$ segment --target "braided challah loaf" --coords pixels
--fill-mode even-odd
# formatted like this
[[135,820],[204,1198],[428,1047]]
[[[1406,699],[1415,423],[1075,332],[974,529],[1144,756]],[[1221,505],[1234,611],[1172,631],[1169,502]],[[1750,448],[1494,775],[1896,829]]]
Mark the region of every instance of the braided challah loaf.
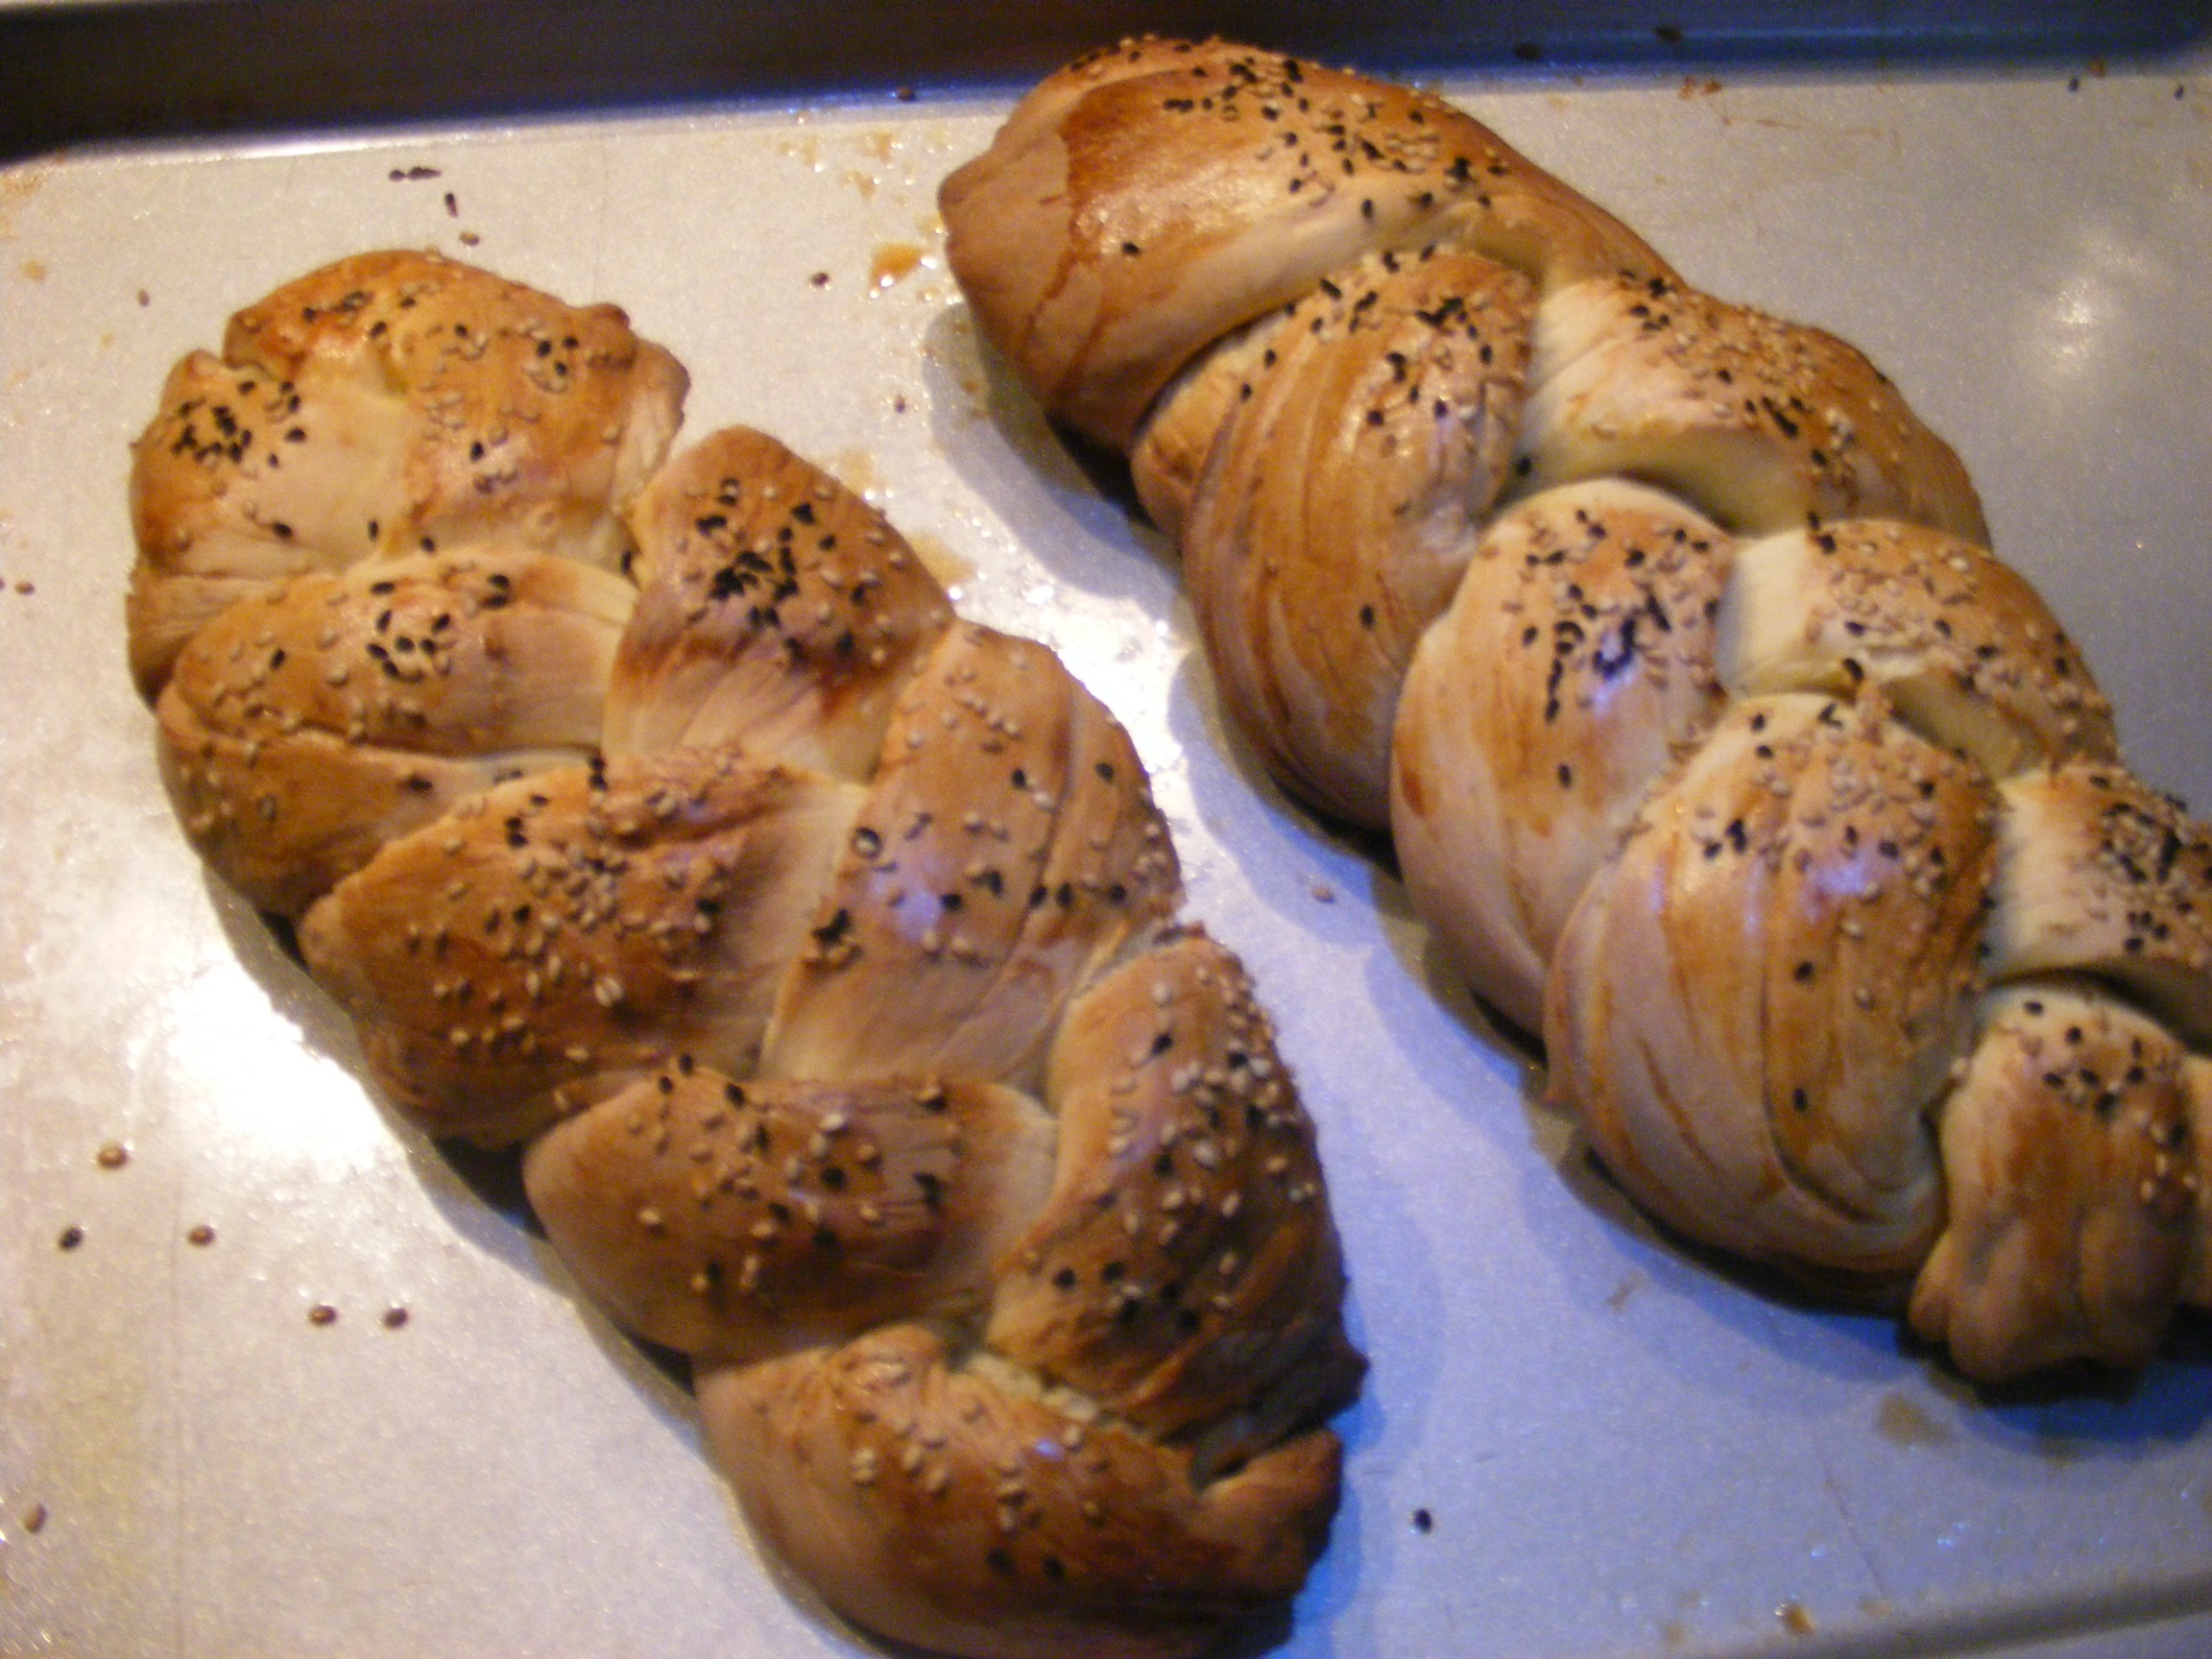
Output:
[[259,906],[295,921],[306,966],[356,1020],[375,1082],[424,1131],[496,1146],[525,1142],[529,1198],[579,1283],[627,1330],[690,1356],[709,1440],[760,1532],[841,1612],[897,1639],[983,1656],[1192,1652],[1231,1619],[1294,1592],[1323,1543],[1337,1494],[1339,1443],[1320,1423],[1356,1391],[1363,1363],[1341,1331],[1342,1272],[1310,1129],[1237,959],[1176,917],[1176,860],[1128,735],[1045,647],[955,621],[939,585],[874,509],[764,435],[724,430],[665,464],[685,377],[609,306],[584,311],[437,256],[386,252],[348,260],[285,288],[233,321],[224,358],[187,358],[137,449],[132,647],[181,821],[211,867]]
[[1061,423],[1127,453],[1144,507],[1177,543],[1223,699],[1286,787],[1333,817],[1390,830],[1410,894],[1475,991],[1547,1043],[1551,1088],[1618,1181],[1673,1229],[1835,1291],[1894,1302],[1971,1377],[1995,1381],[2079,1357],[2128,1366],[2150,1358],[2177,1301],[2212,1294],[2197,1163],[2212,1136],[2212,1069],[2190,1050],[2212,1040],[2212,837],[2121,767],[2108,707],[2043,602],[1994,558],[1964,469],[1863,357],[1839,340],[1695,293],[1636,237],[1442,101],[1245,47],[1143,39],[1085,59],[1046,80],[941,191],[950,260],[981,329]]

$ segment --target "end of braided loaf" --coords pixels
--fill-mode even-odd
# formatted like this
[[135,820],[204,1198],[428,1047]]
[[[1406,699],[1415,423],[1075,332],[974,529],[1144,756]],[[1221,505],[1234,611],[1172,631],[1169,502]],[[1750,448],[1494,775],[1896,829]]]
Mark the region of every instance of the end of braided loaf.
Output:
[[1553,1095],[1637,1200],[1682,1233],[1830,1287],[1893,1300],[1971,1376],[1995,1381],[2075,1358],[2141,1364],[2179,1297],[2202,1301],[2209,1230],[2197,1201],[2212,1123],[2200,1056],[2212,990],[2212,833],[2127,776],[2104,698],[2042,600],[1996,559],[1965,469],[1865,357],[1837,338],[1695,292],[1624,228],[1439,100],[1242,46],[1140,40],[1048,79],[942,192],[950,257],[983,331],[1058,421],[1128,452],[1141,500],[1178,544],[1223,699],[1286,788],[1334,818],[1391,830],[1410,894],[1475,991],[1547,1042]]
[[845,1615],[900,1639],[978,1655],[1185,1653],[1302,1582],[1335,1508],[1339,1446],[1322,1422],[1355,1395],[1364,1363],[1342,1334],[1343,1274],[1310,1124],[1238,959],[1176,917],[1182,895],[1174,853],[1129,736],[1046,647],[956,621],[935,578],[868,504],[761,433],[727,430],[662,463],[680,417],[684,372],[608,306],[585,311],[432,255],[369,254],[311,275],[236,319],[223,359],[188,358],[136,452],[132,660],[156,714],[164,774],[193,844],[252,902],[296,921],[306,965],[354,1019],[380,1092],[427,1134],[522,1146],[530,1200],[581,1286],[626,1330],[691,1356],[714,1451],[763,1534]]
[[1053,76],[1026,98],[985,156],[953,172],[941,190],[950,258],[984,331],[1007,354],[1056,419],[1106,445],[1127,449],[1160,389],[1207,346],[1371,252],[1455,245],[1524,272],[1547,291],[1585,276],[1669,276],[1668,267],[1632,233],[1508,150],[1480,126],[1437,98],[1227,42],[1140,39],[1091,56]]

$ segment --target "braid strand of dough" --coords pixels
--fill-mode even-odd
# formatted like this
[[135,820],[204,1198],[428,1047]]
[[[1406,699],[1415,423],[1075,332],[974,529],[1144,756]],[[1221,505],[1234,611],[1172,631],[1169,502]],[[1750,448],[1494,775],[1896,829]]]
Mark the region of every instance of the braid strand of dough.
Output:
[[1547,1045],[1552,1092],[1620,1184],[1672,1229],[1842,1295],[1894,1305],[1973,1378],[1997,1382],[2068,1360],[2144,1363],[2179,1301],[2212,1305],[2212,1250],[2199,1190],[2212,1133],[2212,832],[2128,775],[2104,699],[2044,602],[1995,557],[1966,471],[1870,362],[1840,340],[1696,293],[1635,235],[1441,100],[1242,46],[1142,38],[1093,55],[1047,78],[941,191],[950,258],[981,331],[1065,427],[1127,453],[1144,508],[1177,545],[1223,701],[1286,788],[1330,817],[1390,831],[1410,896],[1473,990]]
[[759,1532],[848,1618],[903,1641],[975,1655],[1177,1656],[1298,1588],[1335,1508],[1341,1449],[1323,1422],[1355,1394],[1365,1363],[1342,1333],[1343,1272],[1310,1124],[1238,959],[1177,916],[1176,856],[1128,735],[1046,647],[956,621],[938,583],[873,508],[768,437],[731,428],[662,463],[681,416],[684,372],[608,305],[583,310],[434,255],[383,252],[315,272],[237,317],[225,350],[180,363],[136,452],[132,649],[182,826],[213,869],[257,905],[294,922],[307,968],[353,1018],[381,1094],[429,1135],[522,1147],[529,1199],[580,1286],[624,1329],[689,1356],[711,1447]]

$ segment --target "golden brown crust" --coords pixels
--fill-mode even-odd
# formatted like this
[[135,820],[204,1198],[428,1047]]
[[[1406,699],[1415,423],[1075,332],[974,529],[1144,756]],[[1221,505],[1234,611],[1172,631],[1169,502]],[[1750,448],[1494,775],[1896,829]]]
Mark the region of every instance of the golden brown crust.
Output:
[[1384,252],[1327,278],[1286,315],[1215,442],[1182,541],[1190,589],[1224,696],[1279,778],[1297,794],[1335,817],[1376,829],[1387,823],[1389,736],[1400,686],[1416,639],[1450,599],[1483,518],[1505,485],[1514,447],[1534,295],[1526,277],[1476,255],[1428,251],[1403,257]]
[[385,843],[505,780],[580,761],[599,744],[602,700],[617,638],[632,610],[633,590],[618,578],[567,560],[512,554],[403,558],[289,580],[232,605],[200,630],[182,652],[156,706],[163,769],[180,820],[204,859],[260,908],[294,918]]
[[994,1084],[882,1079],[853,1083],[756,1079],[740,1083],[686,1056],[542,1136],[529,1150],[525,1175],[532,1206],[592,1296],[627,1330],[701,1359],[750,1361],[857,1334],[891,1318],[970,1314],[988,1302],[993,1262],[1039,1210],[1050,1181],[1054,1125],[1032,1100]]
[[1925,1338],[1946,1343],[1960,1367],[1980,1380],[2003,1382],[2073,1358],[2135,1368],[2152,1357],[2176,1301],[2192,1228],[2194,1163],[2181,1047],[2163,1028],[2088,984],[2052,981],[2008,988],[1991,996],[1971,1062],[1944,1106],[1941,1133],[1949,1219],[1917,1280],[1911,1306],[1911,1326]]
[[850,831],[861,792],[827,779],[748,761],[728,751],[684,750],[579,766],[496,787],[386,848],[308,912],[300,938],[310,970],[359,1023],[372,1070],[391,1099],[429,1133],[501,1144],[527,1138],[562,1115],[689,1055],[737,1077],[753,1071],[778,983],[802,946],[833,853]]
[[1465,113],[1432,97],[1288,58],[1215,41],[1129,43],[1112,69],[1101,62],[1056,77],[1015,112],[990,152],[952,173],[939,194],[950,261],[982,326],[1054,417],[1099,442],[1126,449],[1157,392],[1206,346],[1373,250],[1449,246],[1483,254],[1524,271],[1545,288],[1596,273],[1668,274],[1664,262],[1626,228],[1519,156]]
[[1715,669],[1715,621],[1732,566],[1733,543],[1718,527],[1671,498],[1639,486],[1600,480],[1537,495],[1495,520],[1484,534],[1446,616],[1425,635],[1408,674],[1394,733],[1391,829],[1408,889],[1454,964],[1474,990],[1527,1031],[1541,1027],[1546,967],[1576,898],[1623,835],[1648,789],[1718,716],[1724,701]]
[[[583,311],[431,256],[378,253],[319,271],[234,319],[225,351],[180,365],[133,480],[143,547],[130,604],[134,669],[157,708],[164,769],[188,831],[222,878],[298,923],[306,966],[354,1020],[373,1081],[415,1126],[493,1146],[526,1142],[524,1185],[579,1286],[628,1330],[697,1359],[718,1451],[771,1539],[844,1610],[884,1635],[982,1654],[1192,1653],[1230,1619],[1292,1593],[1324,1544],[1340,1454],[1318,1421],[1351,1399],[1364,1365],[1341,1330],[1342,1266],[1308,1123],[1236,958],[1170,922],[1182,897],[1174,855],[1129,736],[1045,647],[952,621],[939,584],[867,504],[761,433],[716,433],[645,483],[674,425],[684,374],[608,306]],[[1142,1270],[1184,1273],[1143,1316],[1039,1335],[995,1310],[1097,1219],[1098,1125],[1127,1103],[1144,1118],[1144,1168],[1119,1172],[1130,1214],[1163,1226]],[[1189,1201],[1208,1209],[1170,1248],[1183,1195],[1144,1170],[1187,1155]],[[1185,1044],[1174,1062],[1119,1059],[1133,1022]],[[896,1453],[901,1508],[874,1471]],[[1053,1208],[1078,1183],[1086,1214]]]
[[710,1443],[755,1525],[839,1610],[862,1624],[922,1646],[1001,1659],[1053,1659],[1070,1653],[1110,1659],[1166,1659],[1197,1653],[1230,1622],[1295,1590],[1334,1507],[1340,1452],[1334,1434],[1315,1430],[1262,1454],[1240,1470],[1199,1488],[1189,1477],[1188,1455],[1030,1393],[997,1365],[955,1358],[936,1333],[910,1324],[886,1328],[845,1346],[706,1375],[699,1388]]
[[158,692],[175,654],[221,594],[308,571],[340,569],[362,559],[501,545],[616,566],[629,542],[617,515],[661,462],[679,421],[687,377],[665,350],[637,338],[616,307],[579,308],[437,254],[390,251],[346,258],[287,285],[230,320],[222,357],[195,351],[172,371],[156,416],[135,445],[131,496],[139,554],[131,612],[133,673],[149,701]]
[[1288,325],[1290,307],[1270,312],[1221,339],[1190,362],[1157,397],[1129,453],[1132,484],[1149,518],[1170,543],[1180,548],[1184,524],[1212,453],[1239,402],[1249,399],[1254,380],[1275,362],[1278,336]]
[[1224,1418],[1255,1396],[1300,1397],[1290,1422],[1317,1419],[1349,1399],[1359,1375],[1335,1314],[1344,1280],[1335,1237],[1324,1205],[1314,1139],[1239,963],[1197,934],[1145,952],[1098,983],[1070,1008],[1053,1047],[1048,1093],[1063,1137],[1050,1200],[1011,1253],[985,1338],[994,1349],[1088,1395],[1125,1419],[1165,1434]]
[[234,365],[200,350],[180,361],[165,384],[158,414],[134,445],[130,499],[138,551],[128,613],[132,676],[150,702],[164,685],[177,651],[224,605],[297,574],[338,568],[385,548],[384,522],[405,517],[406,494],[400,461],[407,423],[403,405],[377,387],[344,381],[304,390],[250,365]]
[[[1931,1127],[1981,979],[2095,974],[2187,1041],[2212,1045],[2212,833],[2125,776],[2110,709],[2049,608],[1988,552],[1980,502],[1960,461],[1865,356],[1837,337],[1692,291],[1636,238],[1434,99],[1227,44],[1143,40],[1092,57],[1046,82],[942,194],[953,264],[982,330],[1057,420],[1128,452],[1140,500],[1179,547],[1221,700],[1285,787],[1342,821],[1390,826],[1405,881],[1453,967],[1510,1022],[1547,1024],[1553,1086],[1624,1186],[1678,1228],[1832,1290],[1894,1295],[1936,1237],[1942,1202]],[[1975,1284],[1960,1291],[1959,1362],[1994,1373],[2078,1353],[2127,1363],[2119,1284],[2077,1296]],[[1446,389],[1429,443],[1379,374]],[[1434,356],[1479,311],[1487,363]],[[1839,750],[1805,725],[1825,698],[1853,735]],[[1783,719],[1808,753],[1746,733],[1752,718]],[[1961,1145],[2002,1142],[2012,1119],[1994,1106]],[[2198,1244],[2188,1281],[2212,1301],[2212,1246]],[[1983,1193],[1984,1231],[2009,1228],[2009,1198]],[[2097,1191],[2101,1152],[2083,1140],[2080,1191]],[[1843,825],[1895,856],[1837,846]]]
[[1857,350],[1832,335],[1721,301],[1659,276],[1638,281],[1608,276],[1548,296],[1540,312],[1531,395],[1524,427],[1528,490],[1612,473],[1636,477],[1671,489],[1735,533],[1753,536],[1801,526],[1810,517],[1891,517],[1926,524],[1977,543],[1988,540],[1977,497],[1958,457],[1912,415],[1889,382]]
[[612,568],[627,545],[615,517],[660,465],[678,422],[688,375],[665,350],[636,336],[618,306],[573,307],[538,291],[426,252],[362,254],[325,267],[233,316],[225,336],[224,357],[303,388],[323,376],[403,391],[414,421],[402,456],[408,513],[398,525],[379,525],[382,548],[419,547],[426,537],[447,550],[495,536]]
[[1891,723],[1874,697],[1853,706],[1794,694],[1736,704],[1679,775],[1653,795],[1621,854],[1593,879],[1572,915],[1551,969],[1545,1031],[1554,1094],[1638,1199],[1682,1232],[1758,1261],[1796,1262],[1871,1280],[1909,1273],[1924,1257],[1941,1221],[1941,1194],[1929,1118],[1952,1062],[1963,1051],[1976,990],[1975,935],[1994,853],[1994,802],[1985,779]]
[[1047,1043],[1069,997],[1129,939],[1177,907],[1181,888],[1172,851],[1128,735],[1045,647],[965,623],[949,633],[902,695],[869,798],[818,908],[813,946],[798,960],[779,1002],[762,1065],[770,1074],[825,1078],[921,1073],[982,1075],[1038,1089]]
[[[1153,988],[1182,986],[1193,1076],[1152,1065],[1137,1092],[1152,1161],[1180,1134],[1208,1220],[1189,1228],[1190,1332],[1161,1286],[1159,1316],[1046,1337],[973,1350],[941,1382],[965,1437],[937,1465],[963,1516],[1010,1514],[1005,1432],[1083,1434],[1046,1393],[1094,1420],[1100,1409],[1029,1363],[1098,1391],[1124,1414],[1070,1485],[1040,1489],[1019,1546],[952,1533],[926,1550],[847,1487],[872,1438],[805,1417],[821,1396],[784,1387],[765,1444],[716,1431],[733,1479],[775,1541],[848,1613],[891,1635],[980,1652],[1190,1652],[1237,1613],[1289,1593],[1321,1546],[1337,1486],[1335,1440],[1307,1431],[1354,1393],[1363,1363],[1341,1331],[1342,1270],[1308,1124],[1234,956],[1162,926],[1181,899],[1174,855],[1129,737],[1043,646],[944,620],[942,592],[871,510],[767,438],[733,432],[679,459],[636,514],[643,600],[620,577],[527,552],[376,559],[337,573],[297,575],[224,611],[190,641],[160,701],[168,761],[189,827],[228,878],[295,913],[308,967],[353,1017],[382,1092],[421,1129],[495,1145],[530,1140],[525,1185],[580,1286],[631,1332],[762,1382],[823,1359],[822,1343],[900,1344],[898,1320],[940,1319],[977,1342],[1034,1264],[1075,1253],[1052,1195],[1078,1178],[1132,1020],[1169,1021]],[[1143,1170],[1126,1174],[1130,1215],[1180,1208]],[[1179,1114],[1236,1105],[1225,1140],[1193,1141]],[[834,640],[872,615],[878,657],[853,665]],[[611,679],[623,737],[602,729]]]
[[2053,972],[2087,972],[2120,984],[2198,1046],[2212,1045],[2212,828],[2187,817],[2177,803],[2153,793],[2118,765],[2087,761],[2018,776],[2004,784],[2000,875],[1988,930],[1988,972],[1999,978]]
[[1932,742],[1968,754],[1993,779],[2079,757],[2112,761],[2117,754],[2110,709],[2064,631],[2030,585],[1984,549],[1936,531],[1895,520],[1857,520],[1789,532],[1743,546],[1723,617],[1723,673],[1739,695],[1798,690],[1844,696],[1863,679],[1878,686],[1898,716]]
[[897,690],[950,621],[950,602],[902,537],[861,498],[764,434],[732,427],[690,447],[657,475],[629,515],[640,548],[635,570],[643,588],[610,692],[607,746],[613,753],[738,741],[758,754],[861,781],[872,772]]
[[2181,1180],[2195,1203],[2179,1297],[2183,1303],[2201,1309],[2212,1309],[2212,1212],[2204,1201],[2207,1185],[2212,1183],[2212,1058],[2190,1052],[2182,1060],[2183,1090],[2188,1113],[2191,1164]]

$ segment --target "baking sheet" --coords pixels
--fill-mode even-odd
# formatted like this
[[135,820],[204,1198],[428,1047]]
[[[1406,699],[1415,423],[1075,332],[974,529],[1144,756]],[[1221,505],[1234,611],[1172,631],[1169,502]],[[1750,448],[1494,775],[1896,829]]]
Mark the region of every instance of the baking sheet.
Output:
[[[809,1655],[869,1651],[758,1556],[704,1460],[685,1393],[587,1307],[491,1173],[460,1172],[365,1096],[349,1031],[240,902],[206,882],[171,822],[122,655],[127,451],[172,361],[273,285],[348,251],[431,244],[580,301],[613,298],[693,372],[687,431],[757,422],[867,492],[955,584],[966,613],[1050,641],[1132,729],[1183,853],[1193,912],[1249,959],[1320,1127],[1371,1382],[1346,1418],[1347,1492],[1329,1553],[1285,1624],[1252,1636],[1288,1655],[1855,1655],[1998,1649],[2048,1659],[2212,1653],[2212,1344],[2194,1321],[2131,1388],[1981,1402],[1900,1343],[1893,1323],[1788,1308],[1656,1241],[1574,1157],[1528,1064],[1447,980],[1390,875],[1283,802],[1220,720],[1165,548],[1065,455],[974,339],[937,251],[936,180],[985,143],[1007,101],[940,98],[83,154],[0,173],[0,1652],[99,1657]],[[2174,70],[1447,84],[1509,138],[1627,218],[1700,286],[1833,328],[1869,350],[1975,470],[2000,549],[2043,589],[2120,707],[2124,745],[2151,781],[2212,802],[2203,479],[2212,451],[2212,82]]]

